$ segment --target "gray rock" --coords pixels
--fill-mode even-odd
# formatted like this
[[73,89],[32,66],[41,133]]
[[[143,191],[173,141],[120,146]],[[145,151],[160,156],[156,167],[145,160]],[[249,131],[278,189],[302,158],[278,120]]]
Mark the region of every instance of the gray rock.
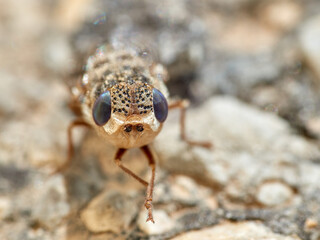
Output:
[[220,240],[245,240],[249,239],[256,240],[266,239],[281,240],[299,240],[300,238],[292,236],[293,237],[288,237],[273,233],[269,229],[262,225],[256,222],[245,222],[241,223],[223,223],[214,227],[203,230],[194,231],[185,233],[177,237],[173,238],[173,240],[185,240],[200,239],[207,240],[211,239]]
[[266,206],[273,206],[282,205],[289,201],[293,196],[293,191],[291,188],[284,184],[280,182],[272,182],[268,183],[265,183],[262,185],[260,187],[257,194],[257,199],[258,201]]
[[[68,94],[66,87],[56,82],[45,84],[39,80],[29,80],[30,76],[26,76],[26,80],[16,86],[14,82],[4,82],[3,86],[5,91],[3,95],[7,101],[11,98],[16,99],[13,104],[5,105],[2,109],[7,115],[8,120],[0,127],[2,132],[0,139],[0,144],[2,147],[0,162],[3,164],[16,164],[21,167],[34,166],[50,166],[55,167],[60,160],[64,161],[66,154],[66,133],[67,127],[72,118],[69,110],[63,107],[67,98]],[[14,113],[9,112],[15,109]]]
[[208,140],[215,144],[213,151],[197,147],[190,147],[179,139],[179,129],[176,112],[169,115],[168,123],[156,141],[155,148],[159,154],[162,167],[172,172],[185,174],[201,180],[212,186],[227,186],[229,197],[247,202],[254,202],[254,194],[261,184],[266,181],[277,179],[286,183],[293,188],[307,185],[313,189],[317,187],[317,179],[309,180],[311,176],[301,176],[301,172],[304,164],[309,164],[311,160],[318,158],[320,153],[317,146],[292,133],[289,125],[283,120],[271,113],[258,110],[231,98],[217,97],[212,99],[202,106],[189,112],[187,116],[187,132],[189,137],[196,140]]
[[320,21],[320,16],[318,15],[313,17],[307,21],[305,23],[301,28],[299,34],[299,40],[301,48],[305,58],[308,62],[311,68],[314,71],[319,81],[320,77],[320,56],[319,51],[320,53],[320,47],[319,43],[320,39],[320,31],[319,27]]
[[225,94],[239,96],[243,97],[250,92],[253,87],[259,84],[264,84],[272,82],[279,76],[280,72],[279,65],[272,53],[264,53],[250,56],[245,55],[222,57],[215,57],[215,59],[210,59],[202,66],[204,66],[201,72],[202,87],[204,91],[204,94],[210,95],[214,92],[221,92]]
[[[31,203],[32,209],[31,207],[32,214],[31,212],[32,219],[36,221],[50,229],[53,229],[60,224],[62,219],[67,216],[70,212],[70,207],[67,201],[67,191],[65,186],[63,177],[57,175],[43,182],[38,182],[38,183],[33,190],[33,193],[29,191],[26,192],[24,197],[22,196],[21,200],[24,201],[29,198],[27,194],[34,195],[35,199]],[[30,206],[24,206],[30,209]],[[29,199],[30,202],[30,196]]]
[[120,233],[124,229],[128,228],[128,227],[136,213],[139,206],[135,206],[136,202],[132,199],[134,198],[128,194],[121,194],[109,189],[102,193],[95,198],[92,199],[89,204],[81,213],[81,218],[88,230],[95,233],[110,231],[116,233]]

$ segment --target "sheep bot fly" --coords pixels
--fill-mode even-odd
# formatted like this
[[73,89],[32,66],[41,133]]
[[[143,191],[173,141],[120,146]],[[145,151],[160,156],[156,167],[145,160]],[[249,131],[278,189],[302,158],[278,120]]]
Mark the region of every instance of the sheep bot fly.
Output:
[[[167,70],[160,64],[153,63],[151,64],[140,54],[134,51],[126,49],[116,49],[108,45],[103,45],[97,49],[96,53],[88,59],[85,71],[82,77],[75,85],[71,87],[72,97],[70,106],[78,116],[70,125],[68,129],[68,157],[66,162],[55,171],[58,172],[63,171],[71,162],[74,151],[72,140],[72,130],[78,126],[88,126],[94,128],[101,137],[118,148],[114,158],[115,163],[124,171],[145,186],[147,190],[144,205],[148,211],[148,216],[147,221],[154,222],[152,212],[152,201],[156,167],[153,155],[148,146],[159,133],[167,117],[169,109],[176,108],[181,109],[181,138],[189,144],[210,148],[211,144],[207,142],[197,142],[189,140],[186,136],[185,131],[185,111],[189,101],[181,100],[172,102],[168,101],[169,94],[165,84],[168,78]],[[148,183],[122,164],[121,159],[125,152],[131,148],[140,148],[147,158],[151,171],[151,178]]]

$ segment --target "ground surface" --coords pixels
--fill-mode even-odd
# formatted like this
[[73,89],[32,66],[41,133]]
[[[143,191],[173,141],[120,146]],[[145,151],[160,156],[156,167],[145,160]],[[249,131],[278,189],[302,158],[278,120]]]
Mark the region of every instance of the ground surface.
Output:
[[[26,4],[16,0],[0,0],[0,184],[0,239],[11,240],[38,239],[94,240],[109,239],[232,239],[236,240],[259,239],[320,239],[320,91],[320,1],[278,0],[206,0],[195,1],[179,0],[172,1],[132,0],[111,1],[88,0],[69,1],[31,0]],[[190,146],[179,140],[178,112],[172,110],[163,130],[152,146],[158,161],[154,201],[154,217],[157,224],[145,223],[146,215],[143,205],[145,190],[119,170],[112,161],[116,149],[101,141],[93,131],[78,130],[74,138],[77,149],[72,166],[63,174],[50,174],[66,157],[66,129],[73,116],[68,107],[69,92],[64,81],[69,74],[80,65],[93,48],[103,42],[119,42],[128,39],[142,50],[146,49],[146,59],[153,57],[168,67],[170,76],[169,89],[173,96],[191,99],[192,105],[187,116],[188,134],[194,139],[211,141],[215,146],[213,151]],[[126,153],[124,160],[128,167],[146,178],[149,174],[144,156],[136,149]]]

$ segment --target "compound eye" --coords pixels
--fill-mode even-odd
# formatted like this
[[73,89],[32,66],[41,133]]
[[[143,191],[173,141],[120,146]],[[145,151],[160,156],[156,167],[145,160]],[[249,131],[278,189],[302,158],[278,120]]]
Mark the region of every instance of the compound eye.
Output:
[[108,91],[106,91],[99,96],[95,102],[93,108],[93,112],[92,112],[95,123],[99,126],[101,126],[107,123],[110,118],[111,114],[111,101],[110,92]]
[[156,119],[160,122],[164,122],[166,120],[168,113],[168,105],[166,99],[162,93],[158,90],[154,88],[153,89],[153,106]]

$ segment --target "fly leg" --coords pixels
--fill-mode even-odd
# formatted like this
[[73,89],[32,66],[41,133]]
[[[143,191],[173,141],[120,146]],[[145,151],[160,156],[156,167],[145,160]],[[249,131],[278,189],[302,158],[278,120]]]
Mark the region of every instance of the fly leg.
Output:
[[181,112],[180,117],[180,133],[181,139],[191,145],[204,147],[205,148],[211,148],[213,147],[212,143],[203,141],[195,141],[191,140],[187,137],[185,127],[186,109],[189,105],[189,101],[185,100],[179,100],[174,102],[169,105],[169,109],[179,108]]
[[152,206],[153,194],[154,185],[155,175],[155,162],[152,154],[148,146],[147,145],[142,147],[141,148],[141,149],[144,153],[148,159],[149,165],[151,168],[151,178],[147,188],[147,191],[144,205],[148,211],[148,217],[146,221],[150,221],[154,223],[154,221],[152,212],[153,204]]
[[72,133],[74,128],[80,126],[90,127],[90,125],[86,122],[83,119],[79,118],[70,123],[70,124],[68,127],[67,133],[68,143],[68,152],[66,161],[54,171],[54,174],[57,173],[65,171],[70,165],[71,164],[74,153],[74,145],[72,139]]
[[138,176],[130,170],[124,166],[123,165],[121,161],[121,159],[124,154],[127,150],[128,149],[119,148],[115,155],[115,156],[114,160],[118,167],[119,167],[125,172],[134,178],[142,184],[147,187],[148,187],[148,183],[144,180]]
[[152,201],[154,184],[155,176],[155,162],[151,152],[148,146],[144,146],[140,148],[144,153],[148,159],[149,165],[151,167],[152,173],[150,181],[150,183],[147,182],[138,176],[122,164],[121,159],[124,154],[127,150],[127,149],[119,148],[115,155],[115,163],[125,172],[134,178],[142,184],[147,187],[147,191],[144,205],[148,211],[148,216],[147,221],[150,221],[154,223],[152,212]]

